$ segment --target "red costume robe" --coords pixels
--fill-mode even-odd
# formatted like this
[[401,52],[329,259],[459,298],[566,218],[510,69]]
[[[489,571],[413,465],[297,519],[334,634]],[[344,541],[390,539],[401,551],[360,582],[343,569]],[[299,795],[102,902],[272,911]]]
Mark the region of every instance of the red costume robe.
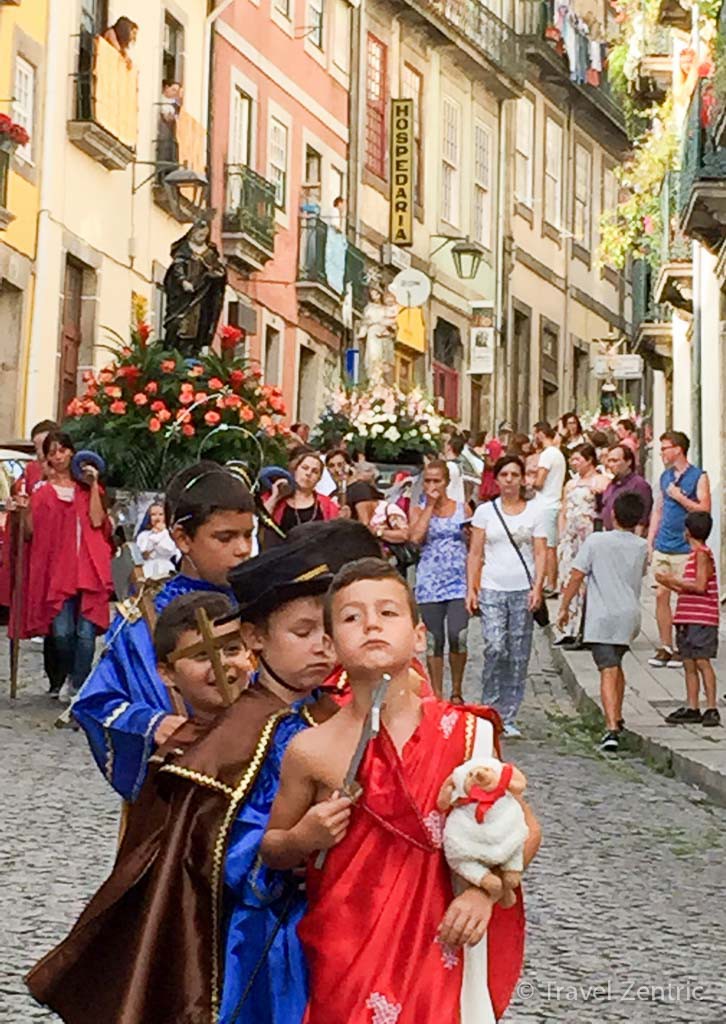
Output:
[[50,634],[53,620],[67,599],[80,595],[80,614],[102,631],[109,626],[109,600],[112,593],[110,527],[109,519],[99,528],[92,527],[90,516],[90,489],[74,484],[74,501],[62,501],[51,484],[47,483],[34,491],[31,500],[33,534],[26,555],[29,568],[21,637]]
[[[459,1024],[465,952],[439,944],[437,930],[454,895],[452,877],[442,850],[444,818],[435,807],[440,788],[456,766],[471,757],[476,727],[475,709],[461,709],[430,698],[423,703],[422,721],[399,755],[384,727],[369,746],[358,777],[364,789],[345,839],[329,851],[323,870],[308,869],[309,911],[298,929],[310,967],[310,1002],[306,1024],[330,1024],[331,1020],[351,1024]],[[524,914],[521,896],[510,911],[495,906],[487,935],[488,990],[495,1017],[500,1017],[508,1004],[521,971],[524,945]],[[497,714],[480,707],[476,712],[499,727]]]

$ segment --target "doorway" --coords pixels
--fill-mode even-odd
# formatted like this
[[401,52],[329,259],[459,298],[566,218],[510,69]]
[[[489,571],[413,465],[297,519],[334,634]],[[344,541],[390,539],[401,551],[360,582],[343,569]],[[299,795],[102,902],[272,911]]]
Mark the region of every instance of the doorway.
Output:
[[531,340],[531,311],[526,307],[513,303],[513,333],[512,378],[510,417],[511,423],[520,431],[529,432],[531,427],[530,404]]
[[66,263],[63,300],[61,354],[59,379],[57,416],[60,422],[65,416],[65,410],[77,391],[77,380],[80,352],[82,341],[82,324],[83,266],[67,257]]

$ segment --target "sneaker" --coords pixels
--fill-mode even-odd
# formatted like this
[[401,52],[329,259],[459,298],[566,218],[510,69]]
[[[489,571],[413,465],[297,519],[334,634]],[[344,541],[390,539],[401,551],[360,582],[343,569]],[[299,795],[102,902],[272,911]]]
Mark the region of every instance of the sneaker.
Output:
[[721,725],[721,718],[718,709],[714,708],[709,708],[703,712],[701,724],[705,727],[713,727]]
[[543,589],[543,596],[545,600],[552,600],[558,598],[559,593],[556,589],[546,586]]
[[666,667],[676,669],[683,669],[683,661],[682,657],[678,654],[674,652],[670,656],[669,660]]
[[648,665],[655,668],[668,667],[670,662],[674,659],[675,656],[673,651],[665,647],[661,647],[656,652],[654,656],[648,659]]
[[505,724],[503,732],[504,736],[508,738],[521,738],[522,734],[520,730],[513,724]]
[[573,647],[576,643],[576,637],[569,635],[565,634],[553,642],[553,646],[558,647]]
[[699,709],[695,709],[688,707],[680,707],[675,711],[668,715],[665,720],[667,724],[697,724],[702,722],[702,715]]
[[607,731],[604,735],[599,745],[599,751],[606,753],[617,753],[619,749],[619,738],[617,733],[612,731]]

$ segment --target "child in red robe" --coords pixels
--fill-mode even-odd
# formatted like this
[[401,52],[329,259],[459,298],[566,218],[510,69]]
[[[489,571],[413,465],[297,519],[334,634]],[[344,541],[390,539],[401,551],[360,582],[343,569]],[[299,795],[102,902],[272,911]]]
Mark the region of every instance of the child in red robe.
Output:
[[29,537],[27,589],[21,636],[52,635],[59,676],[68,678],[72,696],[76,693],[90,671],[94,657],[96,636],[109,626],[109,599],[112,592],[110,527],[96,468],[88,466],[84,469],[84,484],[74,482],[70,470],[74,447],[69,435],[59,431],[50,431],[43,442],[43,452],[48,466],[48,480],[29,495],[16,497],[17,508],[25,509],[25,534]]
[[[269,866],[287,870],[309,860],[319,850],[329,851],[322,871],[310,862],[308,872],[309,911],[298,929],[310,968],[310,1000],[306,1024],[329,1024],[333,1019],[358,1024],[490,1024],[505,1011],[522,968],[524,917],[521,890],[514,908],[502,910],[481,890],[452,877],[442,849],[444,819],[437,810],[438,792],[451,770],[474,754],[486,757],[499,750],[495,734],[501,727],[497,714],[485,708],[463,708],[425,697],[411,683],[409,668],[415,653],[425,650],[425,633],[408,586],[390,566],[374,558],[351,563],[336,576],[326,602],[326,629],[333,639],[337,659],[348,673],[353,701],[327,722],[294,738],[285,755],[279,789],[260,854]],[[339,791],[382,674],[391,676],[379,734],[369,743],[357,777],[363,791],[354,805]],[[539,826],[529,807],[523,802],[529,835],[525,848],[525,866],[539,846]]]

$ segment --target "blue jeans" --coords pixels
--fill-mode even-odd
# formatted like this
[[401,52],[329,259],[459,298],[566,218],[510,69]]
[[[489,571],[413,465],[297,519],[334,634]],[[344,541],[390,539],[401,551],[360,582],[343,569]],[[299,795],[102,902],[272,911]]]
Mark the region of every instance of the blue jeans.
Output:
[[513,591],[499,591],[482,589],[479,598],[484,649],[482,679],[483,703],[493,707],[499,712],[505,724],[513,724],[525,694],[526,680],[533,636],[533,617],[528,608],[529,590]]
[[63,678],[69,677],[74,692],[78,691],[90,672],[94,656],[97,631],[95,625],[80,614],[80,598],[78,595],[66,600],[61,610],[51,623],[59,675]]

